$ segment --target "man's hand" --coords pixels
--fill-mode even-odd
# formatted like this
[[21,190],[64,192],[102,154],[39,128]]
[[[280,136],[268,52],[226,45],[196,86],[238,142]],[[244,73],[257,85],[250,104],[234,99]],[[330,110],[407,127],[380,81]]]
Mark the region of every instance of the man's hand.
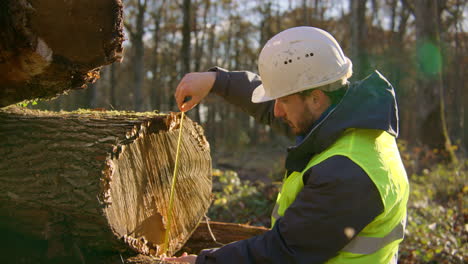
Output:
[[[205,98],[212,88],[216,78],[216,72],[193,72],[185,75],[178,85],[176,89],[175,96],[176,101],[179,109],[184,112],[190,110],[195,106],[204,98]],[[191,100],[184,102],[186,97],[191,97]]]
[[179,257],[167,257],[162,260],[167,261],[170,263],[184,263],[195,264],[197,256],[198,255],[189,255],[185,252]]

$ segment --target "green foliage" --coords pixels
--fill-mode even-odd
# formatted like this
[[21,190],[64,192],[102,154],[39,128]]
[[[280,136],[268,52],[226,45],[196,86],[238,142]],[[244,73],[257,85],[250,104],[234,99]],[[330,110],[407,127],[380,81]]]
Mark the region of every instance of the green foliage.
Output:
[[17,103],[17,105],[22,107],[26,107],[30,105],[34,106],[37,105],[38,101],[38,99],[33,99],[35,100],[25,100],[21,102]]
[[464,221],[468,215],[468,210],[465,205],[467,201],[468,186],[466,181],[468,162],[462,166],[454,167],[443,165],[438,165],[432,171],[425,169],[422,175],[413,175],[410,177],[411,183],[411,189],[408,213],[408,222],[405,237],[400,250],[400,263],[464,263],[468,258],[467,233],[467,226]]
[[426,76],[432,76],[437,74],[441,71],[442,67],[442,57],[438,47],[434,43],[429,41],[425,41],[424,43],[420,43],[418,48],[417,53],[418,64],[421,72]]
[[214,198],[213,203],[207,215],[212,219],[219,221],[243,223],[248,223],[254,225],[258,225],[269,226],[270,220],[269,216],[274,205],[276,195],[276,191],[271,189],[275,187],[267,186],[261,182],[252,183],[248,180],[244,181],[240,180],[237,173],[230,170],[224,171],[218,170],[214,170],[213,175],[213,192]]

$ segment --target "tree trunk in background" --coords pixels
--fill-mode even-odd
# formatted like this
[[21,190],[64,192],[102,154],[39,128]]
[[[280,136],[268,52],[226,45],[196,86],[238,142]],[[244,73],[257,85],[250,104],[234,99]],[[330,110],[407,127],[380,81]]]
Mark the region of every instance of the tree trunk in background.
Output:
[[[202,28],[201,37],[197,36],[199,35],[198,30],[199,26],[197,23],[197,18],[193,19],[194,23],[194,34],[195,38],[194,57],[194,67],[193,72],[199,72],[201,67],[204,52],[204,48],[207,30],[207,25],[208,21],[207,19],[211,4],[211,0],[204,0],[205,5],[203,13],[203,23],[201,27]],[[195,118],[193,119],[200,123],[202,119],[201,115],[200,108],[196,108],[194,112]],[[197,5],[197,9],[200,7],[201,3]],[[197,10],[193,12],[197,15]]]
[[208,23],[207,19],[208,15],[211,5],[211,0],[204,0],[205,5],[204,9],[203,18],[202,35],[200,40],[198,40],[198,35],[195,50],[195,62],[194,71],[196,72],[200,71],[201,67],[202,60],[205,42],[207,31],[208,26],[207,28]]
[[[180,115],[157,115],[153,113],[99,112],[62,112],[58,113],[35,111],[19,108],[7,108],[0,111],[1,160],[0,165],[0,227],[40,239],[48,240],[50,245],[60,245],[72,243],[85,255],[100,252],[114,252],[129,247],[143,254],[159,255],[166,229],[170,188],[179,131]],[[192,233],[211,203],[211,161],[209,147],[201,127],[187,119],[184,123],[173,212],[169,249],[169,256],[179,250]],[[62,249],[48,248],[51,253]]]
[[160,35],[161,19],[165,10],[166,0],[163,0],[156,12],[152,13],[152,15],[154,22],[153,43],[154,47],[153,49],[151,70],[153,74],[152,79],[152,84],[150,88],[151,93],[151,106],[153,109],[157,109],[161,110],[162,101],[165,99],[164,87],[161,85],[160,78],[160,62],[159,50],[160,40]]
[[88,96],[87,101],[88,103],[87,108],[96,108],[98,105],[98,97],[99,97],[97,88],[95,83],[91,83],[93,84],[90,84],[88,90],[87,89]]
[[[468,50],[467,42],[465,37],[465,41],[463,41],[463,36],[466,36],[463,32],[462,27],[463,19],[460,20],[457,33],[457,51],[456,55],[457,61],[464,57],[465,58],[464,62],[456,64],[456,68],[458,73],[456,81],[459,88],[459,96],[457,96],[460,106],[458,114],[460,115],[460,119],[461,143],[464,148],[464,154],[466,158],[468,151],[468,136],[466,132],[468,129],[468,85],[466,85],[468,81],[467,77],[468,75],[468,67],[466,67],[467,62],[466,57],[466,50]],[[458,67],[464,63],[465,67]],[[458,85],[460,84],[465,84],[465,85]]]
[[[181,77],[190,72],[191,72],[191,35],[192,27],[196,27],[198,25],[192,25],[192,11],[193,13],[191,0],[183,0],[183,19],[182,38],[183,36],[182,42],[182,46],[181,50],[182,58]],[[195,111],[191,111],[187,114],[197,122],[200,122],[199,108],[193,110]],[[174,87],[175,90],[175,86]]]
[[353,76],[356,80],[360,80],[369,74],[370,74],[369,69],[367,54],[366,40],[367,38],[366,12],[366,4],[367,0],[350,0],[351,16],[351,20],[350,24],[351,28],[351,59],[353,63]]
[[2,0],[0,4],[0,108],[24,100],[39,98],[50,98],[70,89],[85,88],[87,82],[93,82],[99,78],[99,67],[116,61],[120,61],[122,57],[123,30],[122,25],[122,5],[121,0],[96,1],[92,0],[74,1],[56,1],[46,0],[26,1]]
[[[168,84],[165,88],[166,88],[166,94],[169,98],[165,99],[169,101],[167,105],[167,111],[176,111],[177,107],[175,99],[173,95],[174,94],[174,90],[181,78],[180,73],[180,69],[177,71],[172,68],[170,68],[165,72],[170,76]],[[166,50],[165,54],[166,56],[164,61],[170,61],[174,58],[180,56],[179,51],[171,47],[176,45],[177,40],[176,36],[177,32],[173,31],[170,42],[171,44]],[[177,62],[174,66],[176,67],[181,64]]]
[[130,38],[134,52],[133,57],[133,78],[134,104],[134,109],[137,111],[143,111],[145,108],[145,102],[143,98],[144,71],[144,46],[143,39],[145,32],[145,28],[144,21],[146,10],[147,4],[147,0],[138,0],[136,9],[137,9],[135,28],[133,31],[130,26],[126,26],[128,31],[129,29],[131,38]]
[[459,146],[462,155],[466,156],[468,150],[467,131],[466,125],[468,120],[466,115],[468,108],[468,86],[466,83],[468,72],[467,62],[465,53],[468,48],[465,43],[468,38],[464,37],[466,34],[463,28],[464,18],[463,13],[466,9],[467,2],[462,0],[458,0],[452,3],[456,6],[450,12],[454,30],[452,35],[447,27],[439,30],[444,33],[443,44],[448,43],[453,43],[453,48],[452,52],[448,51],[445,45],[444,50],[451,55],[444,70],[447,90],[447,109],[448,125],[455,144]]
[[314,18],[317,20],[322,20],[319,18],[321,18],[319,14],[322,12],[319,12],[320,2],[320,0],[314,0]]
[[302,0],[303,21],[303,25],[308,26],[312,25],[311,24],[310,21],[310,17],[308,3],[307,5],[308,0]]
[[260,50],[266,43],[273,35],[271,28],[271,2],[269,1],[259,8],[261,14],[260,31]]
[[117,95],[117,67],[115,63],[112,63],[110,67],[110,74],[109,78],[110,86],[110,102],[112,109],[116,109],[118,108]]
[[[226,68],[231,69],[230,60],[231,55],[232,33],[233,27],[231,26],[229,26],[227,30],[225,38],[226,38],[224,45],[224,49],[222,57],[223,57],[223,61],[221,64],[222,66]],[[227,10],[227,14],[230,24],[232,21],[232,10]]]
[[[413,137],[416,130],[413,126],[412,119],[411,117],[413,114],[411,110],[413,103],[408,100],[403,100],[406,98],[411,98],[413,96],[414,85],[410,85],[409,87],[405,87],[402,81],[408,74],[411,64],[407,63],[403,64],[401,62],[406,60],[410,56],[407,46],[404,42],[407,28],[407,23],[411,12],[405,6],[402,0],[392,0],[391,5],[391,28],[392,32],[390,41],[387,46],[388,52],[388,60],[390,64],[390,73],[389,78],[396,91],[397,99],[399,103],[400,125],[400,134],[402,138],[409,139]],[[398,7],[398,2],[402,3],[400,7]]]
[[445,96],[438,91],[442,86],[441,72],[442,66],[442,59],[439,41],[440,37],[438,29],[439,27],[440,15],[437,1],[421,0],[417,0],[414,6],[416,34],[416,55],[418,71],[417,80],[417,88],[416,95],[418,100],[414,122],[419,130],[417,136],[423,143],[435,148],[444,148],[444,135],[441,120],[440,103],[439,98]]
[[182,76],[186,75],[185,74],[190,72],[190,53],[191,31],[191,0],[183,0],[183,19],[182,38],[183,36],[182,43],[182,47],[181,51],[182,57]]
[[151,84],[150,90],[151,88],[151,107],[154,109],[161,109],[161,102],[165,96],[162,91],[163,87],[159,85],[159,72],[158,74],[159,68],[159,51],[158,53],[159,45],[159,40],[160,22],[159,17],[155,17],[155,21],[154,24],[155,28],[153,34],[153,40],[154,44],[152,59],[152,63],[151,72],[153,73],[152,78]]

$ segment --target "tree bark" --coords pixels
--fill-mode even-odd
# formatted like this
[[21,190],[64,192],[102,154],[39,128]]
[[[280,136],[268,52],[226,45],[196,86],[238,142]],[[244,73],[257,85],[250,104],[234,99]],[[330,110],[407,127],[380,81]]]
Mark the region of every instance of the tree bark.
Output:
[[[160,80],[160,61],[161,61],[160,57],[161,28],[161,19],[166,11],[166,0],[164,0],[160,3],[158,8],[155,7],[156,10],[151,13],[154,25],[153,38],[153,48],[151,70],[153,74],[151,82],[151,107],[154,109],[161,109],[162,102],[167,99],[164,92],[164,87],[162,87]],[[154,2],[159,2],[158,0]]]
[[[171,180],[173,173],[180,119],[180,114],[160,115],[151,113],[101,112],[61,112],[57,113],[36,111],[13,107],[0,110],[0,157],[0,227],[12,230],[41,239],[49,240],[49,245],[65,245],[64,236],[79,248],[95,252],[123,250],[129,247],[145,255],[160,255],[166,229]],[[182,247],[196,227],[209,206],[211,191],[211,161],[209,147],[201,127],[187,118],[184,122],[175,196],[168,254],[172,254]]]
[[368,37],[367,35],[366,14],[366,6],[367,0],[350,0],[351,19],[352,19],[350,24],[351,30],[351,58],[353,62],[353,76],[357,79],[355,80],[360,80],[370,74],[369,69],[369,65],[367,51],[367,45],[366,41]]
[[87,82],[93,82],[99,78],[99,67],[122,59],[122,43],[124,39],[122,25],[122,4],[120,0],[93,1],[95,0],[69,1],[37,0],[33,1],[3,0],[0,4],[0,107],[35,98],[50,98],[70,89],[85,88]]
[[135,4],[135,8],[137,11],[135,19],[135,28],[131,24],[125,23],[126,29],[128,30],[130,37],[134,54],[132,58],[133,80],[134,102],[134,109],[137,111],[142,111],[145,109],[146,101],[144,97],[145,66],[144,68],[145,60],[144,61],[145,52],[145,47],[143,38],[145,34],[145,16],[147,9],[147,0],[138,0]]
[[273,35],[273,33],[271,29],[271,14],[272,10],[271,7],[272,3],[268,0],[264,5],[259,8],[260,14],[261,12],[260,33],[260,45],[263,46]]
[[400,136],[411,142],[416,141],[414,135],[417,130],[414,126],[411,116],[415,114],[411,109],[414,103],[410,100],[405,100],[405,98],[413,98],[414,96],[411,86],[405,89],[405,84],[402,82],[407,76],[410,71],[411,64],[402,64],[401,62],[406,60],[409,53],[405,39],[407,28],[407,23],[410,15],[410,11],[404,4],[403,0],[392,0],[391,4],[391,38],[387,45],[388,53],[388,62],[390,66],[389,76],[387,76],[392,83],[396,90],[397,101],[399,101],[400,125]]
[[110,67],[109,79],[110,93],[110,102],[112,109],[114,109],[118,108],[117,95],[117,76],[116,78],[117,72],[117,67],[115,63],[112,63]]
[[181,51],[182,59],[182,76],[190,72],[191,56],[191,27],[192,29],[191,20],[192,22],[191,15],[191,0],[183,0],[183,5],[182,10],[183,14],[183,18],[182,37],[183,35]]
[[211,0],[203,0],[205,7],[204,5],[203,19],[202,32],[201,39],[198,38],[197,34],[196,34],[195,57],[194,71],[198,72],[200,70],[202,62],[202,58],[204,54],[204,50],[205,42],[206,37],[208,28],[208,21],[207,17],[211,7]]
[[418,90],[418,109],[416,109],[419,118],[414,123],[421,124],[420,128],[419,135],[423,143],[433,147],[439,147],[444,148],[450,155],[451,161],[458,164],[458,159],[454,152],[447,125],[445,109],[446,108],[445,97],[445,86],[442,74],[442,65],[443,53],[440,42],[440,32],[439,28],[443,9],[443,5],[437,1],[418,0],[415,3],[414,15],[415,13],[416,39],[416,54],[418,66],[418,74],[417,78]]

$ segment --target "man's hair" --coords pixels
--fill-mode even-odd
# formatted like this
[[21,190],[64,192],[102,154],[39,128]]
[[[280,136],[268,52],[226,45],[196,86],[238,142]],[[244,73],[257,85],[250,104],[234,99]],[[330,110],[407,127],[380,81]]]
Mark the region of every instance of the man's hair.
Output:
[[306,90],[298,93],[300,96],[304,98],[310,95],[310,94],[314,89],[318,89],[325,93],[329,98],[331,102],[332,106],[338,104],[346,92],[349,83],[348,80],[352,75],[353,73],[351,68],[345,76],[340,80],[336,82],[319,87]]
[[347,90],[348,86],[347,83],[340,88],[336,90],[332,91],[324,91],[322,90],[329,98],[332,105],[337,105],[341,100],[345,94]]

